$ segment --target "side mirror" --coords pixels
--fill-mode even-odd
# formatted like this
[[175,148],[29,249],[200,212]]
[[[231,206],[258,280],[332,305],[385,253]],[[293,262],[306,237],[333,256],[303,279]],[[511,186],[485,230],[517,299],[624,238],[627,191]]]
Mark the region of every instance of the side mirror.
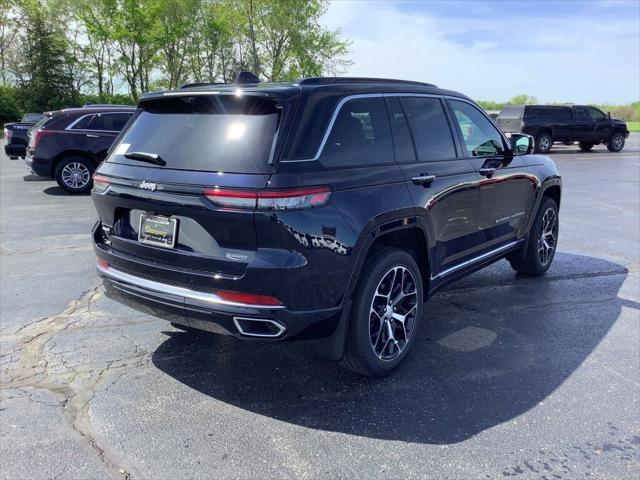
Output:
[[512,147],[512,153],[515,155],[528,155],[534,152],[534,140],[532,136],[524,134],[512,134],[510,138],[511,143]]
[[611,112],[607,112],[607,118],[610,119],[611,119]]

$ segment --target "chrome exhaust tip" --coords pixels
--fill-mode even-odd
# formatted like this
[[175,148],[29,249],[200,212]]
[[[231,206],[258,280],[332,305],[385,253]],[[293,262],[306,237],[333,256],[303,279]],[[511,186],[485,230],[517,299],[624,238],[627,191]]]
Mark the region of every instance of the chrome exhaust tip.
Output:
[[286,327],[280,323],[274,320],[243,317],[233,317],[233,322],[238,330],[243,336],[259,338],[276,338],[282,336],[286,331]]

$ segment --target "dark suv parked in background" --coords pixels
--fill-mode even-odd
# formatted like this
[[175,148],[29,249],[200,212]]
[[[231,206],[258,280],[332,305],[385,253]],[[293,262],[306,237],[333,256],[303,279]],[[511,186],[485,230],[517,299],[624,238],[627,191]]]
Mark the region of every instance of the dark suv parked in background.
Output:
[[39,113],[26,113],[19,122],[6,123],[3,130],[4,138],[4,149],[7,156],[12,159],[16,159],[20,157],[24,157],[26,153],[26,148],[28,141],[28,131],[32,128],[41,120],[45,117],[45,114]]
[[480,108],[464,95],[417,82],[347,78],[312,78],[284,84],[245,84],[206,86],[143,95],[135,117],[96,172],[92,197],[100,217],[93,230],[98,269],[109,297],[190,328],[230,333],[240,338],[278,341],[312,339],[324,354],[366,375],[384,375],[398,365],[407,353],[423,320],[423,301],[438,288],[506,256],[516,271],[539,276],[549,268],[556,250],[561,181],[553,162],[545,156],[531,155],[534,140],[528,135],[513,135],[510,142]]
[[618,152],[622,150],[629,132],[626,123],[621,120],[611,119],[609,115],[592,106],[571,106],[521,105],[504,107],[496,121],[505,133],[525,133],[535,137],[536,151],[542,153],[548,153],[555,141],[570,144],[577,141],[581,150],[588,151],[596,144],[604,143],[611,152]]
[[92,105],[87,107],[66,109],[49,113],[47,117],[36,125],[30,132],[25,162],[32,172],[39,176],[55,178],[60,187],[71,193],[87,193],[92,187],[92,175],[98,165],[105,157],[110,146],[135,111],[135,107],[121,106],[102,106]]

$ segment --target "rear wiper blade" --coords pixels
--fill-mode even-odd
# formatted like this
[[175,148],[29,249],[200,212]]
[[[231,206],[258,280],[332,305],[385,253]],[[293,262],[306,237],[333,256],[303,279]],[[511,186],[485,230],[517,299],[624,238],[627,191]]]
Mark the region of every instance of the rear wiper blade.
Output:
[[143,152],[129,152],[124,154],[125,157],[131,159],[151,163],[162,166],[166,166],[166,162],[158,154]]

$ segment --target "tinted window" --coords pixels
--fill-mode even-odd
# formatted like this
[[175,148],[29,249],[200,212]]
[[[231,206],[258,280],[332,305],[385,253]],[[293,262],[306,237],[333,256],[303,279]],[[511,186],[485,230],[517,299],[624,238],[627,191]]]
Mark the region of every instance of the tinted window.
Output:
[[533,118],[551,120],[571,120],[571,115],[570,108],[566,107],[527,107],[527,113],[526,118]]
[[505,106],[500,112],[498,118],[503,119],[517,119],[521,117],[523,113],[523,107],[519,106]]
[[329,166],[367,165],[374,164],[389,163],[394,161],[394,155],[386,106],[382,97],[349,100],[343,105],[337,116],[320,158],[322,165]]
[[422,161],[450,159],[456,157],[453,139],[445,113],[440,100],[436,98],[414,97],[401,99],[406,112],[415,143],[418,159]]
[[71,125],[71,129],[77,130],[80,129],[86,129],[95,116],[93,115],[86,115],[76,119]]
[[111,131],[119,132],[124,126],[129,119],[131,115],[130,113],[99,113],[94,116],[93,119],[87,128],[92,130]]
[[388,100],[389,114],[392,131],[395,154],[395,158],[397,162],[412,162],[416,160],[414,147],[407,123],[406,118],[398,97],[390,97]]
[[588,110],[591,119],[597,121],[603,120],[606,116],[604,113],[597,109],[592,107],[588,108]]
[[273,100],[251,96],[212,95],[204,96],[163,98],[155,102],[147,102],[144,108],[124,134],[108,158],[109,162],[139,165],[150,165],[124,157],[125,153],[138,151],[158,154],[166,163],[166,168],[189,170],[216,171],[234,173],[267,173],[274,170],[269,163],[280,116],[280,107]]
[[589,120],[590,118],[588,111],[585,107],[577,107],[575,108],[574,109],[574,115],[575,119],[582,120]]
[[455,118],[461,130],[462,134],[469,156],[488,156],[504,154],[504,144],[501,135],[491,122],[476,108],[470,104],[465,102],[452,100],[450,103],[454,113]]

